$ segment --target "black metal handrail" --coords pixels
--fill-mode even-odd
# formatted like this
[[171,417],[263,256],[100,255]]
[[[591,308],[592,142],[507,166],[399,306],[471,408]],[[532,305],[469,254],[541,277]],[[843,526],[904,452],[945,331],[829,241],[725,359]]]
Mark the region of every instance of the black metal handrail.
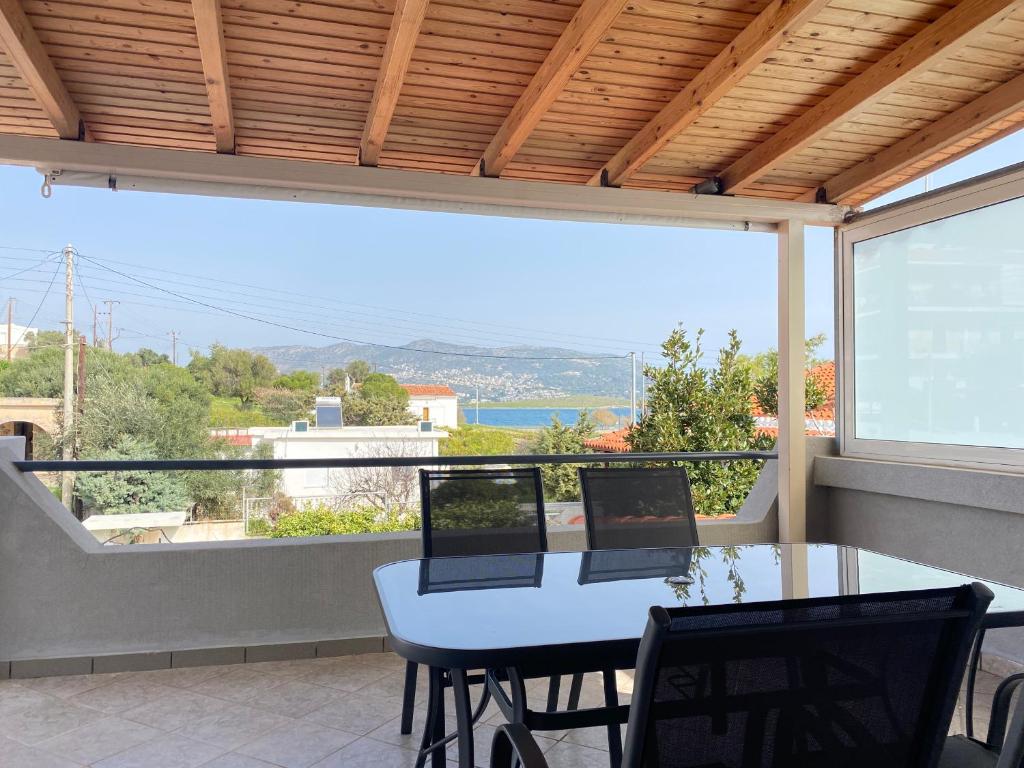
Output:
[[338,468],[452,466],[568,464],[640,463],[673,461],[693,462],[778,459],[778,453],[770,451],[728,451],[722,452],[591,453],[583,454],[523,454],[480,456],[428,456],[349,458],[239,459],[78,460],[19,460],[12,463],[19,470],[25,472],[69,471],[74,472],[137,471],[234,470],[267,470],[301,468]]

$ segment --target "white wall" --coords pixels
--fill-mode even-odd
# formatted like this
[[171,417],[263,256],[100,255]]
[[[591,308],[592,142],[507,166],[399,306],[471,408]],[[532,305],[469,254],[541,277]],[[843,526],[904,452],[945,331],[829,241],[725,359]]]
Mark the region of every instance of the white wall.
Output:
[[410,396],[408,410],[418,418],[422,418],[424,407],[429,408],[430,420],[437,426],[441,428],[458,428],[458,397],[442,396]]
[[[293,432],[289,429],[254,429],[250,431],[261,442],[270,442],[273,446],[275,458],[373,458],[407,456],[438,456],[439,442],[448,436],[443,432],[420,433],[415,425],[389,427],[344,427],[340,429],[313,429],[306,433]],[[384,468],[334,468],[330,469],[287,469],[282,471],[281,491],[294,499],[330,496],[342,496],[356,489],[364,489],[378,473],[389,471]]]

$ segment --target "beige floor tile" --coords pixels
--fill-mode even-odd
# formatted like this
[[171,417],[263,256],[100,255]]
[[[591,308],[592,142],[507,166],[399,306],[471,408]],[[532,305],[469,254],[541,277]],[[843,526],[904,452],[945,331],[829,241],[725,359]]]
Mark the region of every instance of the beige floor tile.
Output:
[[272,764],[248,756],[233,752],[222,755],[207,763],[203,764],[202,768],[278,768]]
[[176,733],[192,739],[208,743],[228,749],[234,749],[257,740],[269,732],[294,723],[293,719],[248,706],[223,702],[217,712],[198,717],[191,717]]
[[33,703],[8,714],[0,719],[0,734],[14,740],[30,745],[34,745],[101,719],[103,715],[99,711],[50,696],[44,696],[45,700]]
[[144,743],[94,764],[95,768],[197,768],[209,762],[224,752],[223,749],[207,744],[190,740],[174,734],[165,734],[158,739]]
[[46,677],[29,679],[18,681],[25,687],[62,698],[66,698],[113,683],[122,677],[123,673],[109,673],[111,674],[80,675],[56,677]]
[[39,748],[27,746],[0,736],[0,764],[5,768],[80,768],[82,763],[73,762],[54,755]]
[[237,669],[238,665],[228,666],[203,666],[174,668],[132,673],[132,678],[138,681],[152,682],[176,688],[191,689],[207,680]]
[[314,768],[413,768],[417,754],[412,751],[368,738],[361,738],[315,764]]
[[277,686],[262,691],[247,702],[249,705],[289,717],[301,717],[332,703],[340,696],[348,695],[328,688],[303,682],[298,680],[288,680]]
[[607,752],[583,746],[561,741],[544,754],[550,768],[609,768],[609,757]]
[[360,735],[364,735],[386,723],[401,713],[401,699],[367,696],[357,693],[341,695],[326,705],[306,715],[304,719],[309,721]]
[[37,746],[60,757],[86,764],[90,764],[114,755],[148,741],[159,738],[164,734],[156,729],[115,716],[110,716],[42,742]]
[[[347,692],[355,692],[371,684],[394,675],[392,671],[384,668],[361,664],[340,662],[336,663],[318,665],[307,670],[297,671],[300,680],[307,683],[319,685]],[[389,679],[390,684],[394,683]]]
[[134,711],[173,692],[173,689],[158,684],[136,681],[127,675],[113,683],[72,696],[68,701],[110,714],[119,714],[130,709]]
[[278,729],[251,743],[234,750],[242,754],[259,759],[287,768],[307,768],[355,740],[357,735],[307,722],[298,722]]
[[225,673],[203,681],[192,688],[191,691],[238,703],[247,703],[265,691],[284,682],[281,676],[251,668],[258,665],[240,665]]
[[174,731],[195,720],[219,713],[229,704],[225,701],[206,695],[174,688],[164,687],[164,693],[143,706],[124,712],[122,717],[165,731]]

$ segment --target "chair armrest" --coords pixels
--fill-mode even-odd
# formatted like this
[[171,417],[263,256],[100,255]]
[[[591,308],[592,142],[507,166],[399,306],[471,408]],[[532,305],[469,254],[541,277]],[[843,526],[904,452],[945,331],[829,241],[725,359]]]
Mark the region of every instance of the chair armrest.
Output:
[[[1000,751],[999,759],[997,764],[998,768],[1019,768],[1024,762],[1024,695],[1019,695],[1011,714],[1010,705],[1014,692],[1024,681],[1024,673],[1018,673],[1007,678],[999,686],[994,696],[988,736],[989,744]],[[1007,721],[1009,717],[1009,727],[1007,731]]]
[[526,768],[548,768],[548,764],[542,754],[531,732],[522,723],[513,723],[499,726],[496,730],[492,743],[490,768],[511,768],[516,765]]

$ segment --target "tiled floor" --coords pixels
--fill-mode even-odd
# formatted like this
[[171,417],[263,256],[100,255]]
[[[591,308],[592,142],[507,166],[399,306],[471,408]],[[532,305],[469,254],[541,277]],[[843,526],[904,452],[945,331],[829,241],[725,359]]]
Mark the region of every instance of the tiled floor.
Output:
[[[399,719],[405,662],[389,653],[323,659],[101,675],[0,681],[0,764],[5,768],[67,768],[90,766],[101,768],[309,768],[412,768],[416,736],[399,735]],[[603,728],[537,735],[552,768],[605,768],[608,762]],[[476,731],[477,765],[486,765],[494,724],[502,719],[493,704]],[[588,675],[582,703],[598,704],[602,701],[599,677]],[[997,680],[985,673],[979,680],[979,701],[988,701]],[[414,735],[422,726],[425,687],[421,675]],[[544,701],[545,681],[530,681],[531,692],[537,701]],[[628,675],[620,674],[619,687],[625,700],[633,684]],[[976,713],[982,732],[988,713],[983,705]],[[962,712],[958,711],[953,730],[962,729]]]

